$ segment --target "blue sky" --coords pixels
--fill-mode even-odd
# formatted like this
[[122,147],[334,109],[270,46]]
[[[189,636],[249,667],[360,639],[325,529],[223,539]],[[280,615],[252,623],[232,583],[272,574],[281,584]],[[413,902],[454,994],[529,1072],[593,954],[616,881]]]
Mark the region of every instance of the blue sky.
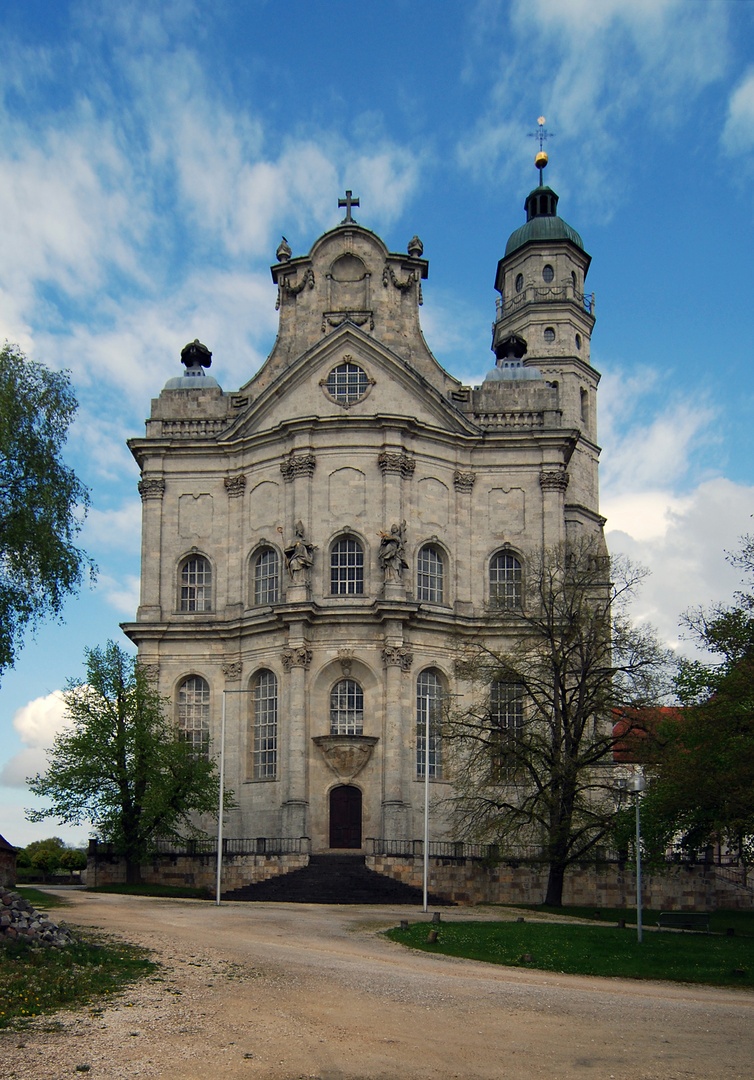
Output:
[[593,261],[587,284],[597,297],[591,362],[603,375],[599,397],[602,501],[610,545],[653,570],[634,611],[675,645],[680,614],[691,606],[730,598],[739,581],[723,556],[751,526],[754,503],[752,276],[754,244],[754,3],[717,0],[524,0],[454,3],[449,0],[222,2],[103,3],[0,2],[4,58],[0,78],[0,338],[16,342],[33,358],[71,371],[80,406],[65,454],[93,494],[81,540],[100,566],[97,584],[66,605],[65,625],[46,624],[25,648],[0,687],[0,833],[17,845],[55,832],[74,842],[88,832],[26,823],[24,776],[38,769],[62,715],[57,690],[82,671],[83,647],[120,637],[118,622],[133,618],[138,600],[140,510],[137,470],[124,441],[142,432],[151,399],[180,367],[180,348],[197,336],[214,352],[212,373],[226,390],[238,387],[256,371],[273,344],[276,329],[275,290],[268,271],[282,233],[299,255],[340,218],[337,197],[350,187],[362,202],[355,216],[398,251],[418,232],[430,265],[421,318],[428,343],[443,366],[467,383],[479,383],[490,366],[495,270],[509,234],[523,222],[523,199],[536,182],[530,133],[543,113],[550,131],[548,181],[560,195],[560,214],[581,233]]

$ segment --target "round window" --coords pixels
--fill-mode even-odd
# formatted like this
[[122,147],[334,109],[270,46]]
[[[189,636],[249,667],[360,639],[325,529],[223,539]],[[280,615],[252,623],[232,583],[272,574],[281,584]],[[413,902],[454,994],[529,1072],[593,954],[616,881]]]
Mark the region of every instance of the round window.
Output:
[[515,288],[517,293],[521,292],[523,288],[524,280],[523,275],[519,273],[516,278],[515,283]]
[[556,336],[554,328],[550,327],[546,327],[544,331],[544,338],[545,342],[550,343],[554,342]]
[[548,284],[552,282],[554,278],[554,271],[552,265],[546,264],[543,269],[542,273],[543,279]]
[[359,400],[367,392],[368,382],[366,373],[357,365],[349,362],[345,362],[332,369],[328,376],[325,385],[327,391],[334,400],[343,405],[349,405]]
[[580,350],[582,346],[582,340],[581,336],[578,332],[575,336],[575,341],[576,347],[579,351]]

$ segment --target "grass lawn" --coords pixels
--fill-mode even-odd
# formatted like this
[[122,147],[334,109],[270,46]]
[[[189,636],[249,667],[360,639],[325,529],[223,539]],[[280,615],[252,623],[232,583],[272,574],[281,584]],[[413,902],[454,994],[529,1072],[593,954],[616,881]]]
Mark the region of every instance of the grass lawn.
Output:
[[57,908],[69,906],[70,902],[66,899],[53,895],[35,887],[23,886],[18,886],[14,889],[35,908],[46,911],[53,908]]
[[712,984],[721,986],[754,987],[754,938],[733,937],[702,934],[646,931],[642,945],[638,944],[635,930],[601,925],[590,926],[533,922],[444,922],[433,928],[439,931],[437,944],[426,943],[431,923],[412,923],[407,930],[393,929],[386,933],[393,941],[432,953],[438,953],[511,966],[519,966],[563,973]]
[[138,947],[109,939],[96,938],[92,935],[80,935],[77,943],[63,948],[39,948],[20,942],[0,946],[0,1028],[22,1029],[33,1017],[71,1007],[94,1004],[97,998],[111,994],[155,971],[157,966],[148,959],[147,951]]
[[[636,924],[636,908],[617,908],[578,906],[516,905],[516,911],[520,908],[533,911],[592,920],[597,923],[602,922],[617,922],[621,919]],[[709,913],[711,933],[725,934],[727,930],[733,929],[735,935],[754,937],[754,910],[720,910]],[[659,910],[642,909],[643,926],[656,926],[659,914]],[[500,906],[513,907],[509,904]]]
[[208,890],[185,886],[175,886],[156,884],[112,884],[87,888],[88,892],[175,898],[187,898],[208,900],[212,898]]

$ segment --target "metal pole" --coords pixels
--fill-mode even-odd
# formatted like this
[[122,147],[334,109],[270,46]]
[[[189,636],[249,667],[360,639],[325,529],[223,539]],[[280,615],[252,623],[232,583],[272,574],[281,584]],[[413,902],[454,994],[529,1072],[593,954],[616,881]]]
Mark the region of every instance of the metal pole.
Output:
[[217,862],[216,879],[216,906],[220,906],[222,870],[223,817],[224,788],[225,754],[226,710],[226,690],[222,690],[222,699],[220,749],[219,800],[218,813]]
[[641,866],[641,844],[640,821],[640,792],[638,789],[635,794],[636,810],[636,856],[637,878],[637,938],[639,943],[642,943],[643,938],[642,927],[642,889]]
[[425,776],[424,807],[424,831],[423,854],[423,911],[428,912],[428,883],[429,861],[428,851],[429,839],[429,749],[430,727],[430,699],[428,695],[424,700],[425,708],[425,752],[424,756]]

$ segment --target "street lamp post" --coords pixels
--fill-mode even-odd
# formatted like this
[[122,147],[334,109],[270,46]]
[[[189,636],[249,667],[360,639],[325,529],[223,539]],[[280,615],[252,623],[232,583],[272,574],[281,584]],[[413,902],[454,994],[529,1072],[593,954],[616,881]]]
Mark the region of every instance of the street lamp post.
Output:
[[636,882],[637,926],[637,939],[640,944],[643,940],[642,923],[642,899],[641,856],[640,804],[640,795],[647,785],[644,776],[637,772],[628,779],[628,789],[634,793],[635,799],[636,823]]
[[426,695],[423,699],[425,714],[425,743],[424,764],[425,774],[424,797],[424,829],[423,852],[423,913],[428,911],[428,882],[429,860],[428,850],[429,844],[429,752],[430,726],[430,697]]
[[221,898],[223,826],[224,792],[226,717],[226,694],[247,694],[253,692],[253,688],[235,690],[222,690],[222,699],[220,745],[220,759],[218,813],[217,856],[216,881],[216,906],[220,906]]

